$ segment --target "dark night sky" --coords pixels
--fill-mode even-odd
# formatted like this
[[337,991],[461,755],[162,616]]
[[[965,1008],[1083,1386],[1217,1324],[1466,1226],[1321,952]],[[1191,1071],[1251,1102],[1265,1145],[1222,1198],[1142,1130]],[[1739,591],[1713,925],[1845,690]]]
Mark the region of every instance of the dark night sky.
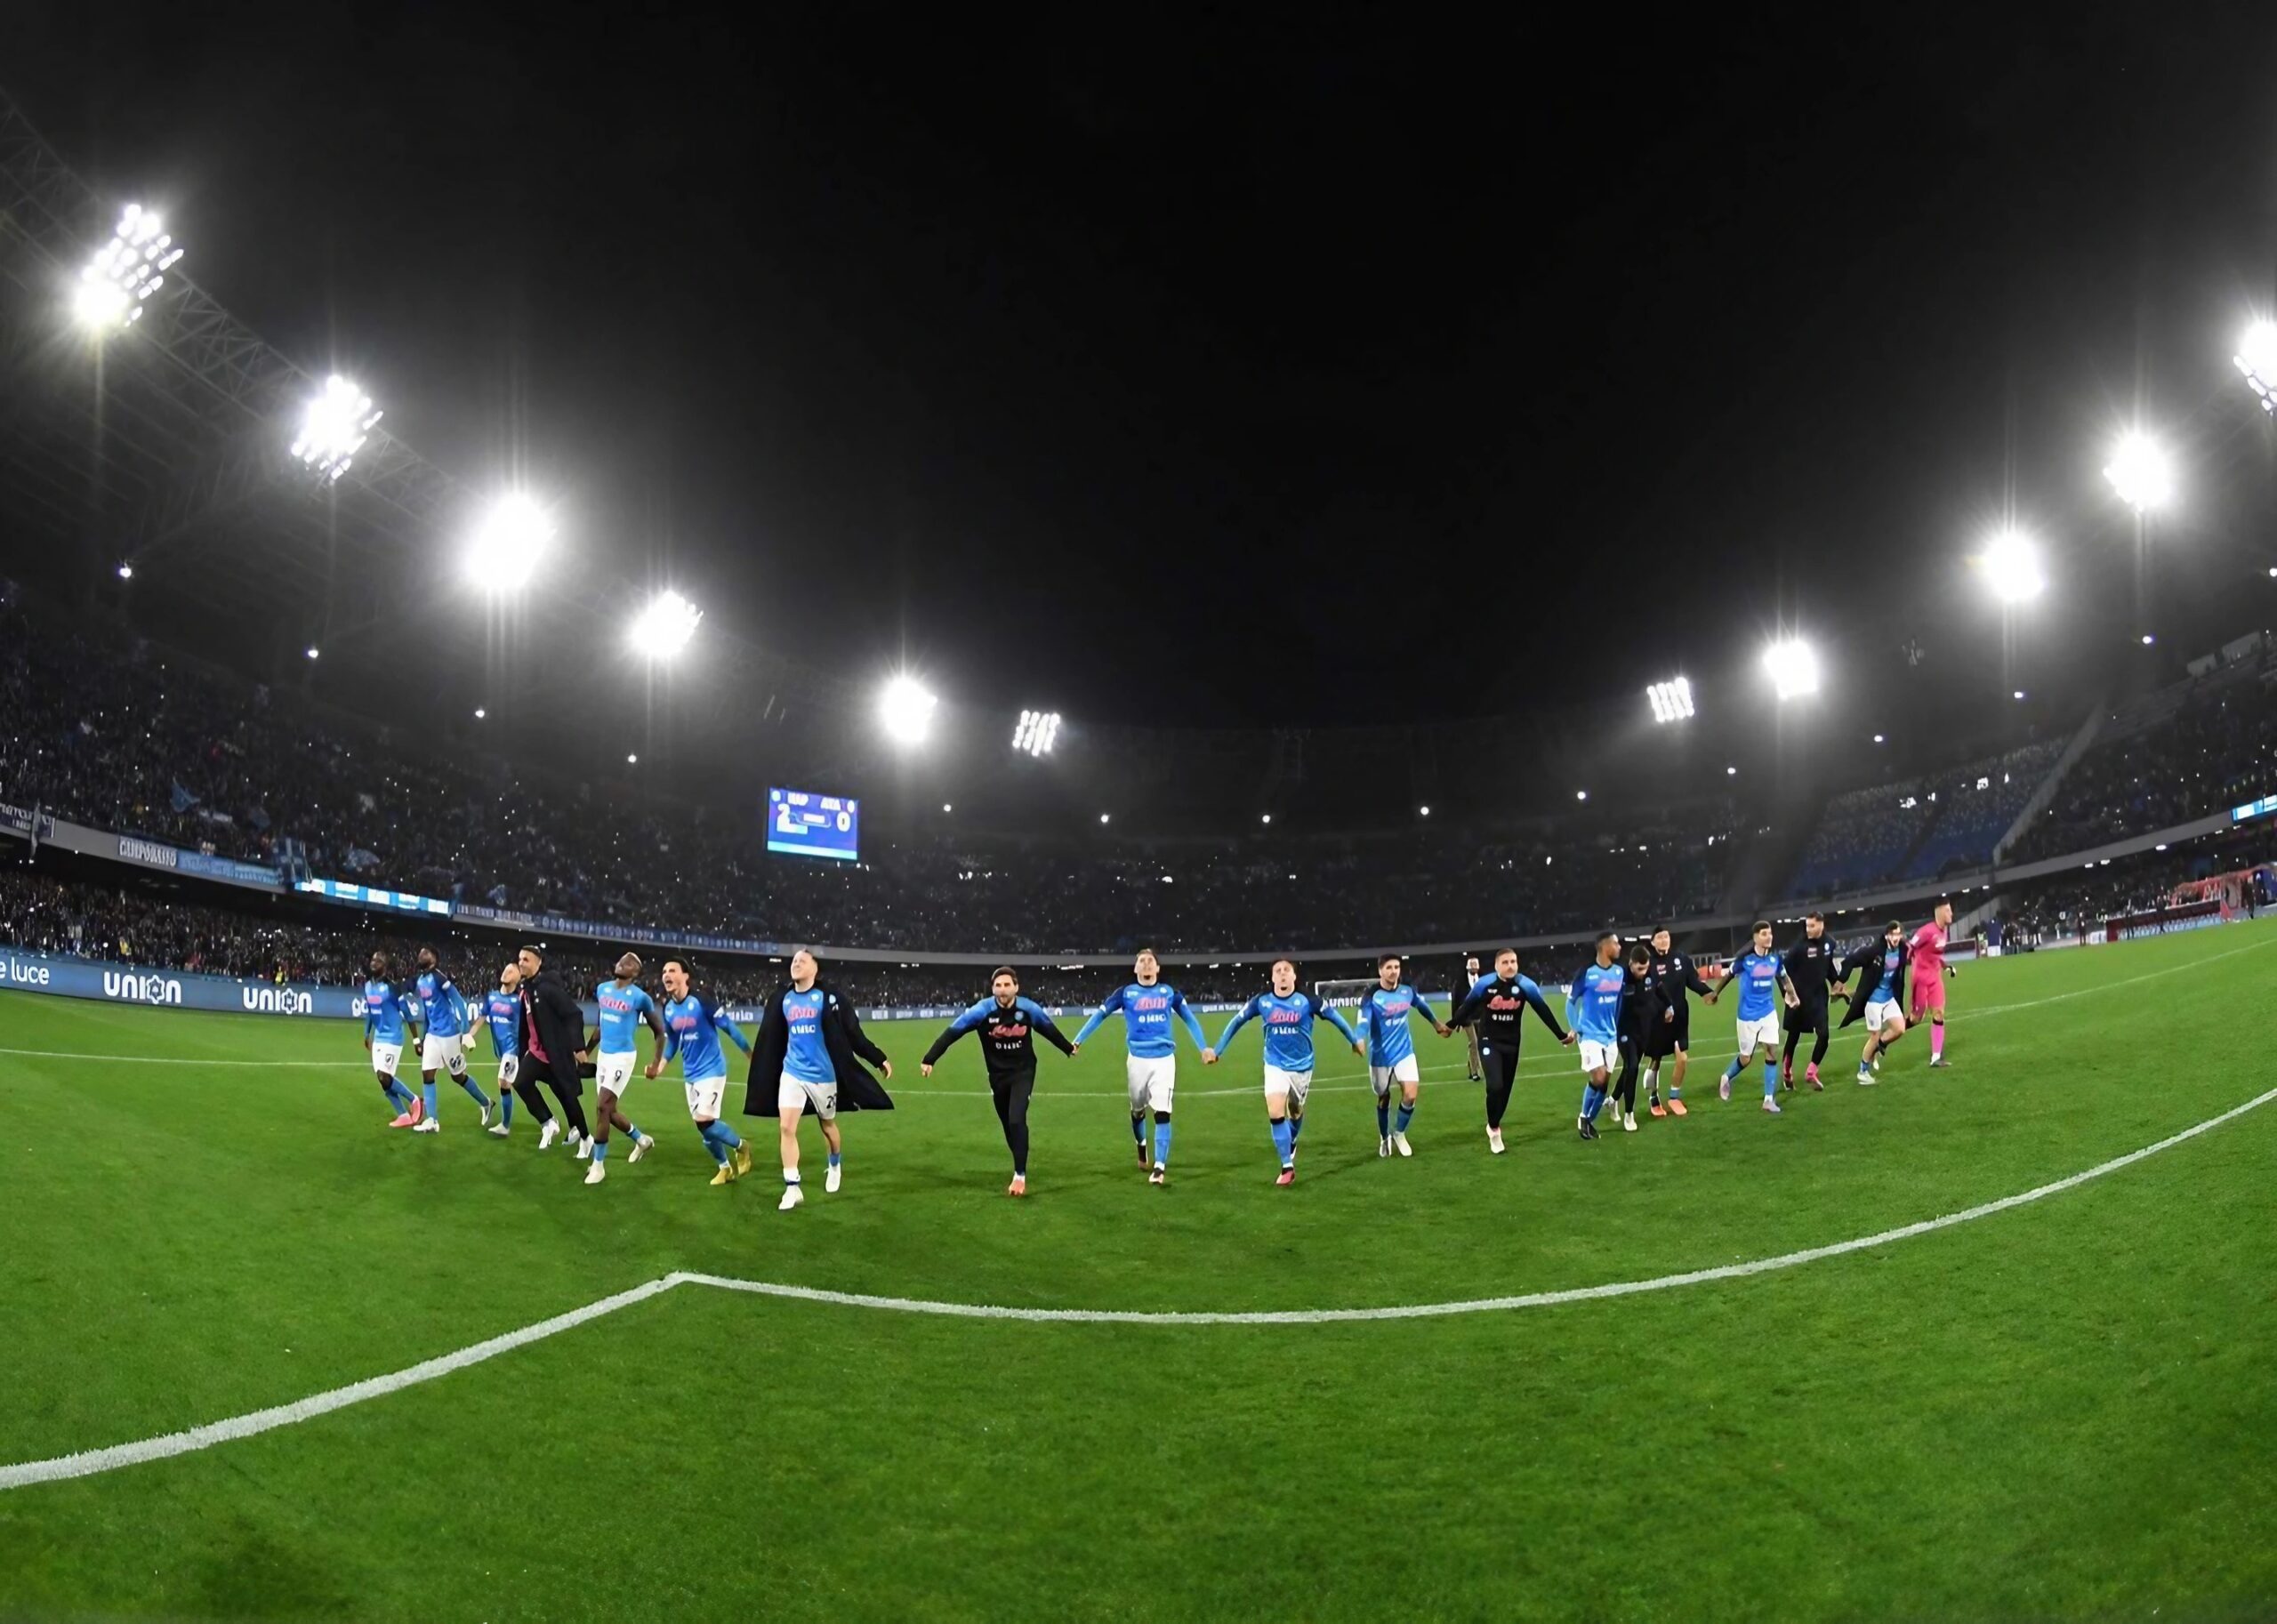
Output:
[[[1876,8],[1801,31],[1718,12],[1713,26],[1657,33],[1632,9],[1479,35],[1396,11],[1187,26],[1149,8],[1074,8],[1018,25],[849,7],[663,24],[589,5],[488,22],[464,6],[154,11],[18,0],[0,71],[60,149],[109,193],[162,200],[203,285],[293,355],[353,371],[422,450],[479,482],[512,471],[563,503],[564,543],[601,574],[688,585],[761,640],[861,674],[907,657],[959,699],[1180,721],[1384,720],[1488,687],[1549,701],[1685,668],[1710,703],[1754,694],[1753,651],[1782,616],[1812,630],[1858,692],[1903,679],[1898,645],[1918,637],[1950,690],[1987,711],[2012,681],[2061,691],[2155,626],[2176,657],[2270,620],[2269,438],[2227,360],[2239,326],[2273,293],[2277,18],[2264,5]],[[2130,529],[2097,473],[2109,437],[2139,411],[2182,454],[2186,498],[2138,586]],[[2009,510],[2048,543],[2057,590],[2009,647],[1971,591],[1963,556]]]

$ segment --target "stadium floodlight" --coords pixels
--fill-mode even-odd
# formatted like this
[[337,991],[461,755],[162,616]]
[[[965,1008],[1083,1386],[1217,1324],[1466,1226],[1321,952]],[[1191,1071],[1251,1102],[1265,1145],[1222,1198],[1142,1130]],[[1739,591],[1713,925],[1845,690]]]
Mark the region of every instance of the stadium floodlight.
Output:
[[1050,753],[1054,746],[1062,719],[1058,713],[1023,709],[1014,732],[1012,743],[1015,750],[1037,757]]
[[2047,585],[2037,550],[2027,537],[2011,528],[1994,536],[1977,562],[1993,595],[2004,605],[2015,606],[2035,599]]
[[2012,696],[2015,701],[2020,702],[2025,699],[2026,695],[2025,690],[2018,689],[2013,691]]
[[487,707],[477,707],[473,712],[474,719],[479,720],[487,719]]
[[944,802],[942,805],[942,811],[945,815],[953,813],[953,803]]
[[117,573],[118,577],[122,580],[132,580],[134,572],[131,563],[123,562],[117,567]]
[[495,499],[480,520],[470,540],[465,566],[469,578],[494,596],[515,592],[526,584],[553,539],[556,528],[548,514],[534,499],[521,493],[509,493]]
[[1872,742],[1878,745],[1882,744],[1886,742],[1886,735],[1878,733],[1872,736]]
[[327,483],[338,480],[351,466],[353,459],[383,414],[357,385],[339,374],[333,374],[305,406],[301,433],[291,446],[292,453]]
[[1110,814],[1103,812],[1099,816],[1098,821],[1103,825],[1107,824],[1110,821]]
[[72,300],[74,315],[82,325],[96,332],[121,330],[138,320],[149,296],[164,285],[164,273],[183,255],[157,214],[133,203],[125,207],[112,236],[84,267]]
[[2140,432],[2131,431],[2122,437],[2103,471],[2119,496],[2139,513],[2166,505],[2173,497],[2175,479],[2172,460],[2160,446]]
[[1586,789],[1576,791],[1576,798],[1578,801],[1586,802],[1589,797]]
[[306,659],[312,662],[317,661],[320,655],[320,650],[318,647],[311,645],[304,650]]
[[1431,813],[1431,808],[1427,804],[1419,807],[1419,816],[1428,818]]
[[1670,681],[1648,685],[1647,696],[1655,723],[1665,724],[1692,718],[1696,713],[1688,679],[1679,676]]
[[1820,687],[1820,670],[1817,656],[1809,645],[1798,639],[1786,639],[1773,644],[1765,651],[1764,666],[1773,680],[1778,699],[1782,701],[1815,693]]
[[1726,769],[1726,776],[1735,776],[1737,772],[1736,765],[1727,765]]
[[669,660],[681,652],[691,640],[704,614],[702,609],[677,592],[668,589],[657,592],[634,620],[629,638],[632,647],[653,660]]
[[1270,825],[1272,819],[1271,813],[1261,814],[1260,822],[1262,825]]
[[2155,639],[2153,634],[2144,633],[2141,638],[2141,644],[2145,647],[2154,646]]
[[919,744],[928,736],[937,702],[937,697],[914,678],[905,674],[891,678],[881,691],[879,702],[879,718],[889,738],[903,745]]
[[2277,415],[2277,398],[2273,398],[2273,390],[2277,390],[2277,323],[2259,319],[2252,324],[2241,339],[2233,360],[2259,399],[2264,410]]
[[625,759],[628,765],[637,765],[639,759],[637,753],[629,752]]

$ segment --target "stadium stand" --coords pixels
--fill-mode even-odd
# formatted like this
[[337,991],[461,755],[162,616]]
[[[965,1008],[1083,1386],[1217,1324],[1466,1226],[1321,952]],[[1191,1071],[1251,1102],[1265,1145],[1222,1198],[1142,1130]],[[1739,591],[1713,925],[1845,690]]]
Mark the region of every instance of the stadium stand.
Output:
[[2048,740],[1898,783],[1844,792],[1830,800],[1788,890],[1798,898],[1834,895],[1865,886],[1931,877],[1983,863],[2062,753],[2062,744]]

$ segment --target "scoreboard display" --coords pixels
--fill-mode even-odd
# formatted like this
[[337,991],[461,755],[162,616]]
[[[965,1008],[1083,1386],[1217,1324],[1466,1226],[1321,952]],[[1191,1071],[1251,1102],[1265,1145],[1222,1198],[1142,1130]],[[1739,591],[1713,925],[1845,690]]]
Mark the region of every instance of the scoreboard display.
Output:
[[858,861],[858,800],[775,787],[768,793],[767,848],[769,852],[849,862]]

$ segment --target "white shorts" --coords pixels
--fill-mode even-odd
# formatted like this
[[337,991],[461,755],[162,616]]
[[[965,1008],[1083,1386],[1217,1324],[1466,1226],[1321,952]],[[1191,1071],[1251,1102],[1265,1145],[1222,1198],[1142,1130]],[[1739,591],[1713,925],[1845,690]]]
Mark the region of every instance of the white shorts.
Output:
[[463,1074],[464,1068],[463,1036],[457,1035],[443,1035],[429,1033],[423,1037],[421,1046],[421,1068],[423,1073],[447,1069],[454,1077]]
[[1903,1003],[1901,999],[1894,998],[1887,1001],[1870,1001],[1865,1007],[1865,1021],[1871,1032],[1879,1033],[1893,1017],[1901,1017],[1903,1013]]
[[637,1054],[631,1052],[601,1052],[596,1057],[595,1088],[597,1091],[604,1089],[623,1097],[636,1070]]
[[1777,1049],[1782,1040],[1778,1016],[1775,1011],[1772,1015],[1752,1021],[1742,1019],[1737,1023],[1737,1038],[1739,1057],[1743,1060],[1750,1058],[1760,1049]]
[[1263,1089],[1268,1099],[1285,1096],[1294,1112],[1301,1113],[1307,1100],[1314,1074],[1312,1071],[1289,1071],[1267,1064],[1263,1070]]
[[1415,1057],[1412,1053],[1388,1066],[1370,1065],[1371,1086],[1378,1097],[1386,1096],[1394,1081],[1403,1084],[1416,1084],[1420,1082],[1420,1070]]
[[724,1074],[717,1077],[686,1081],[685,1088],[688,1107],[692,1119],[699,1122],[715,1120],[720,1116],[726,1081]]
[[499,1057],[497,1073],[497,1081],[501,1086],[510,1088],[516,1082],[519,1073],[519,1055],[508,1054]]
[[1171,1112],[1175,1081],[1175,1057],[1145,1057],[1132,1056],[1126,1058],[1126,1075],[1130,1111],[1135,1114],[1146,1111],[1164,1113]]
[[397,1044],[374,1042],[370,1052],[374,1074],[394,1077],[401,1063],[402,1045]]
[[1621,1065],[1617,1043],[1600,1043],[1586,1039],[1578,1040],[1581,1065],[1585,1073],[1593,1073],[1600,1070],[1618,1073]]
[[779,1077],[777,1107],[779,1113],[807,1112],[825,1122],[834,1121],[837,1112],[838,1083],[805,1083],[785,1073]]

